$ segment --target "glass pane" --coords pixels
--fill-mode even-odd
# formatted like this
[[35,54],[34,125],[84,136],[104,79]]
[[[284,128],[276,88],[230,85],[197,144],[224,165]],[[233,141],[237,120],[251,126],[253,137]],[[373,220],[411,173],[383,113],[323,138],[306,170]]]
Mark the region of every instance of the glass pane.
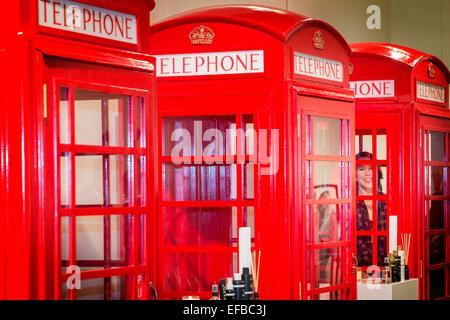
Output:
[[316,295],[315,300],[329,301],[332,300],[332,301],[339,300],[343,300],[344,298],[342,292],[343,291],[334,291],[332,292],[326,292],[319,295]]
[[237,235],[237,224],[233,226],[232,215],[232,208],[163,208],[163,243],[167,246],[232,246],[233,240],[232,234]]
[[69,293],[66,282],[63,282],[61,285],[61,300],[69,300]]
[[146,195],[147,188],[146,185],[146,181],[147,167],[146,162],[147,158],[145,157],[139,157],[138,160],[138,166],[137,171],[138,173],[136,177],[137,179],[137,201],[136,205],[142,207],[146,206],[147,202]]
[[127,298],[127,279],[130,277],[122,276],[111,277],[111,299],[114,300],[126,300]]
[[373,223],[373,201],[369,201],[365,200],[363,201],[357,201],[357,231],[372,231]]
[[344,241],[350,241],[352,240],[354,235],[352,227],[353,212],[352,211],[352,205],[348,204],[346,205],[342,205],[343,211],[343,212],[342,216],[345,218],[344,229],[345,238]]
[[170,164],[165,164],[163,167],[163,200],[168,201],[196,201],[235,200],[237,197],[236,165],[208,166],[177,166]]
[[[97,261],[100,267],[104,267],[104,233],[103,216],[96,216],[94,217],[80,217],[76,218],[76,226],[77,234],[76,238],[77,248],[76,252],[77,256],[77,262],[84,261]],[[88,267],[92,267],[91,265],[85,266],[79,264],[80,268]]]
[[445,257],[446,259],[445,250],[446,249],[445,242],[445,235],[434,235],[430,236],[429,248],[430,258],[430,265],[445,263]]
[[80,145],[111,146],[132,146],[129,127],[130,123],[130,98],[125,96],[97,92],[84,90],[75,90],[75,143]]
[[252,231],[251,234],[253,242],[255,238],[255,208],[253,207],[246,207],[248,208],[243,208],[243,223],[242,221],[243,227],[250,227]]
[[371,164],[365,164],[361,165],[357,165],[357,179],[358,195],[363,196],[372,196],[373,194],[373,169]]
[[61,155],[60,160],[60,195],[61,207],[68,207],[70,204],[71,196],[70,198],[71,185],[70,180],[71,182],[71,176],[70,153],[65,153]]
[[387,138],[386,133],[380,130],[378,130],[377,139],[377,159],[380,160],[387,160]]
[[131,183],[133,168],[134,166],[133,161],[133,157],[129,156],[109,156],[110,176],[110,205],[131,206],[130,200],[132,195],[131,190]]
[[373,265],[372,248],[372,237],[368,236],[358,236],[357,239],[357,251],[358,265],[362,267],[367,267]]
[[243,166],[243,187],[244,199],[249,200],[255,199],[254,198],[255,172],[254,173],[255,168],[255,164],[246,164],[244,165]]
[[387,251],[387,238],[384,236],[379,236],[378,238],[378,242],[377,249],[378,247],[377,256],[378,261],[377,264],[379,266],[383,266],[384,264],[384,258],[388,256]]
[[60,223],[61,223],[60,228],[61,226],[61,252],[62,270],[62,274],[66,273],[67,267],[69,266],[70,262],[69,250],[70,250],[69,244],[70,234],[70,230],[69,217],[62,217]]
[[243,122],[242,126],[244,131],[245,131],[245,141],[243,145],[245,150],[245,154],[248,155],[256,155],[256,147],[258,143],[257,141],[258,135],[257,137],[256,129],[254,123],[254,119],[253,115],[246,115],[244,116],[243,117]]
[[205,117],[163,118],[163,156],[182,156],[223,155],[227,154],[232,155],[236,155],[236,121],[234,116],[224,116],[220,117]]
[[429,135],[429,160],[432,161],[444,162],[446,160],[445,157],[445,134],[441,132],[431,132]]
[[82,280],[81,283],[81,289],[76,291],[77,296],[77,300],[104,300],[104,279],[103,278],[101,279]]
[[377,201],[377,227],[378,231],[386,231],[387,229],[387,205],[385,201]]
[[76,180],[76,205],[104,205],[103,182],[103,156],[77,156],[75,160]]
[[312,161],[307,161],[306,164],[306,181],[305,188],[306,198],[308,199],[312,199],[313,195],[310,189],[311,188],[312,180]]
[[70,132],[69,101],[69,89],[65,88],[60,88],[60,100],[59,104],[60,106],[59,110],[60,128],[60,143],[63,144],[70,144],[70,140],[71,136]]
[[314,223],[315,227],[315,239],[316,243],[322,243],[335,242],[342,241],[341,232],[341,219],[339,211],[339,205],[333,204],[322,204],[315,207],[315,219]]
[[220,280],[233,275],[233,271],[238,271],[233,269],[233,255],[213,254],[170,253],[163,255],[163,267],[162,265],[163,279],[162,290],[171,292],[175,291],[180,292],[191,292],[210,291],[211,287],[214,283],[218,284]]
[[101,269],[108,268],[128,266],[130,264],[132,245],[132,215],[122,216],[112,215],[114,216],[95,216],[77,217],[76,220],[77,233],[76,237],[77,241],[77,265],[83,270]]
[[325,288],[331,286],[337,285],[342,283],[342,266],[341,259],[339,254],[340,250],[336,248],[331,248],[329,249],[325,249],[315,250],[316,264],[316,275],[315,288]]
[[145,264],[147,260],[147,255],[146,251],[147,245],[146,246],[147,232],[147,219],[146,215],[141,215],[136,219],[140,220],[138,222],[138,238],[139,240],[137,244],[136,244],[138,248],[138,264],[141,265]]
[[[311,143],[313,138],[311,135],[311,129],[312,123],[311,119],[312,117],[308,115],[306,118],[306,124],[305,122],[306,129],[306,153],[307,155],[311,155],[312,153]],[[301,115],[299,114],[297,116],[299,120],[301,117]],[[299,129],[302,130],[302,128]],[[297,122],[299,122],[298,120]]]
[[328,118],[318,117],[313,117],[313,122],[314,138],[313,142],[314,146],[314,155],[324,155],[337,156],[341,155],[342,138],[341,125],[342,121],[339,119]]
[[429,221],[429,229],[432,230],[440,230],[445,229],[444,201],[439,201],[435,200],[433,201],[429,201],[430,208]]
[[385,166],[378,166],[378,170],[377,175],[378,175],[377,186],[377,190],[379,195],[383,195],[388,193],[387,190],[387,167]]
[[317,199],[321,198],[336,199],[340,198],[340,193],[339,187],[341,184],[341,162],[324,162],[318,161],[314,163],[314,180],[315,188],[314,192],[315,196],[314,198]]
[[430,299],[434,300],[435,299],[441,298],[445,296],[445,269],[440,269],[436,270],[430,271]]
[[444,191],[443,187],[444,167],[429,167],[427,171],[429,180],[429,184],[430,190],[429,188],[430,195],[435,196],[442,196]]
[[[89,205],[94,206],[108,206],[113,205],[130,206],[131,185],[130,181],[132,176],[133,164],[132,156],[76,156],[76,202],[77,206],[85,206]],[[106,167],[109,167],[109,179],[105,179],[104,172]],[[104,186],[109,186],[109,192],[106,199],[104,198],[105,194]]]
[[355,138],[355,147],[356,153],[367,152],[371,154],[373,153],[373,143],[372,135],[370,131],[366,131],[368,132],[358,132]]
[[137,145],[142,148],[146,148],[146,120],[145,103],[145,99],[142,97],[138,97],[137,100],[137,109],[136,107],[137,119],[136,125],[137,133]]

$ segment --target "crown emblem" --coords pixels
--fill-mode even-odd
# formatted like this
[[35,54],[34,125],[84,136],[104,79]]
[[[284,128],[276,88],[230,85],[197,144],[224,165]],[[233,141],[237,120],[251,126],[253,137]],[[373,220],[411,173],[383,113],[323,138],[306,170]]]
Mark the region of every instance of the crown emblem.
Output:
[[431,62],[430,65],[428,67],[428,74],[429,78],[434,79],[436,74],[436,71],[434,66]]
[[189,35],[190,40],[192,45],[209,45],[213,43],[213,40],[215,36],[215,33],[208,27],[204,26],[200,26],[194,29],[193,29]]
[[354,67],[355,68],[353,63],[349,63],[349,74],[352,75],[354,71]]
[[314,47],[319,50],[323,50],[325,45],[325,40],[321,32],[320,31],[316,31],[318,32],[315,32],[313,37]]

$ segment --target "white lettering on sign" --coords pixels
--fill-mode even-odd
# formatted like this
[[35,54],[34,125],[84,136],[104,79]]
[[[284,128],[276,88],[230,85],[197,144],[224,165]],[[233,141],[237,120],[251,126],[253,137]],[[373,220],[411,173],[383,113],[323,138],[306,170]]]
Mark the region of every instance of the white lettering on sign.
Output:
[[190,54],[160,55],[156,55],[157,63],[157,76],[162,77],[196,76],[211,75],[244,74],[260,73],[264,73],[264,51],[258,50],[256,51],[217,52],[206,53]]
[[75,2],[67,0],[37,0],[39,9],[39,25],[51,28],[73,32],[113,40],[134,44],[137,44],[137,20],[135,16]]
[[420,99],[435,102],[441,103],[445,103],[446,102],[445,95],[445,88],[443,87],[438,86],[418,81],[417,83],[416,94],[417,98]]
[[308,55],[300,53],[294,53],[294,70],[295,74],[339,82],[343,82],[343,64],[338,61],[329,60],[318,57]]
[[350,82],[350,87],[355,93],[355,98],[390,98],[395,96],[395,80],[375,80],[373,81],[358,81]]

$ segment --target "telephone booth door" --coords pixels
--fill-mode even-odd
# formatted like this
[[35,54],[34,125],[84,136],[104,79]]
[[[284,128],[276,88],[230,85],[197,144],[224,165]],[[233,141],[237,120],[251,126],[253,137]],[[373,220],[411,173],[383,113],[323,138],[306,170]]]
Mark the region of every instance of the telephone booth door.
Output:
[[421,116],[421,155],[420,177],[423,188],[421,193],[420,206],[421,210],[422,228],[421,232],[422,236],[421,257],[423,271],[422,295],[423,299],[448,299],[450,295],[450,199],[450,120]]
[[53,265],[49,263],[44,267],[48,270],[53,267],[53,274],[48,274],[42,287],[52,291],[55,299],[86,300],[144,299],[148,297],[147,289],[152,278],[150,255],[152,246],[150,228],[153,216],[150,192],[151,188],[151,151],[150,120],[154,119],[150,91],[153,85],[152,78],[149,73],[72,61],[44,56],[44,72],[46,76],[44,88],[44,125],[42,129],[43,152],[42,156],[43,184],[46,190],[43,214],[47,224],[52,226],[53,237],[49,236],[44,247],[48,248],[47,255],[53,255]]
[[384,262],[384,258],[388,256],[389,248],[389,216],[394,215],[398,216],[402,214],[399,201],[393,201],[400,198],[400,189],[399,173],[401,157],[399,148],[401,136],[397,127],[401,120],[401,114],[394,112],[390,113],[385,111],[381,113],[369,113],[357,112],[356,119],[356,135],[355,139],[356,173],[357,183],[356,198],[357,204],[356,241],[358,265],[365,272],[376,277],[380,276],[375,266],[382,268]]
[[308,300],[343,300],[356,299],[356,285],[353,262],[354,244],[354,223],[353,219],[354,205],[354,187],[352,183],[354,160],[353,154],[354,124],[354,107],[352,103],[308,97],[300,95],[297,101],[298,156],[299,211],[300,215],[296,224],[299,229],[298,235],[303,235],[302,245],[296,259],[304,259],[301,268],[303,272],[297,269],[301,290],[301,299]]
[[181,99],[159,97],[158,114],[159,137],[161,142],[159,156],[159,174],[162,180],[159,192],[161,196],[160,201],[157,226],[158,230],[158,278],[160,297],[164,299],[178,299],[187,295],[197,295],[204,299],[209,299],[213,284],[238,272],[238,234],[240,227],[250,227],[252,231],[252,250],[259,248],[259,239],[260,209],[257,202],[258,170],[255,159],[258,146],[255,140],[259,116],[258,107],[267,105],[268,101],[261,96],[223,96],[213,97],[188,97]]

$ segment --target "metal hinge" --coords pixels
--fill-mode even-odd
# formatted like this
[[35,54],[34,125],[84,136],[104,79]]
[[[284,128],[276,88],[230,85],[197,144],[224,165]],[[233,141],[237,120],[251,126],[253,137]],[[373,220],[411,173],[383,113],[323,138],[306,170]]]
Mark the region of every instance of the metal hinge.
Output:
[[47,119],[48,115],[48,109],[47,92],[47,85],[45,84],[43,84],[43,115],[44,119]]
[[299,300],[303,300],[302,297],[302,284],[303,283],[299,282]]
[[301,125],[300,127],[301,122],[301,118],[300,114],[297,114],[297,130],[298,138],[301,138]]

